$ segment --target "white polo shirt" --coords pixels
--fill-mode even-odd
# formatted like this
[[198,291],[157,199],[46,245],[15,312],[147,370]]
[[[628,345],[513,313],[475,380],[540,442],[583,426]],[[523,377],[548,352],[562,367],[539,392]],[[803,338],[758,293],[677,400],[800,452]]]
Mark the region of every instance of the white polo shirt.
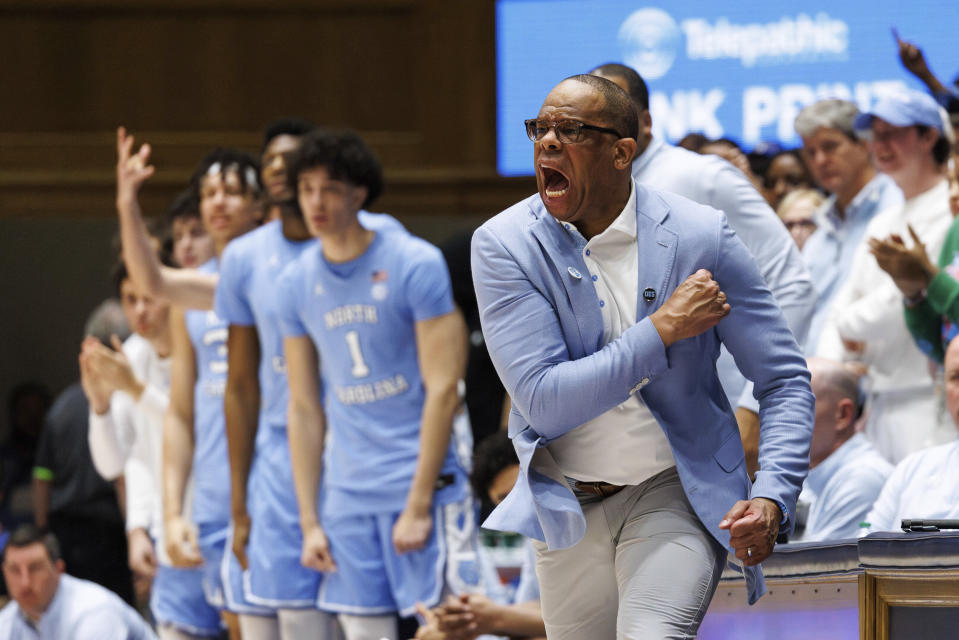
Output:
[[[675,465],[673,454],[663,431],[637,392],[620,405],[581,425],[549,444],[549,451],[565,476],[584,481],[602,481],[620,485],[636,485],[659,472]],[[625,329],[635,324],[638,293],[638,256],[635,188],[631,183],[631,193],[624,209],[608,228],[588,241],[583,250],[583,258],[589,270],[589,276],[595,287],[604,323],[604,344],[619,337]],[[578,234],[574,227],[568,232]]]

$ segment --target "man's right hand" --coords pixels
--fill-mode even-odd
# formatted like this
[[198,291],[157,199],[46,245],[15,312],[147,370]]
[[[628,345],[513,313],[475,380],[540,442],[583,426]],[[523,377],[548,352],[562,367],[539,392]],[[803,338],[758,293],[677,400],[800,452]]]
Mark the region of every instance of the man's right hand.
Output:
[[251,521],[249,515],[246,511],[238,512],[234,512],[232,520],[233,532],[232,550],[238,561],[244,570],[248,570],[248,559],[246,554],[246,550],[249,540],[251,525]]
[[137,575],[152,579],[156,573],[157,561],[153,544],[147,532],[141,528],[135,528],[128,533],[128,563],[131,570]]
[[119,204],[135,197],[141,186],[154,172],[154,167],[147,164],[149,160],[151,150],[149,144],[142,145],[136,153],[132,152],[134,141],[133,136],[127,134],[125,127],[119,127],[117,131],[117,151],[118,155],[117,168],[117,199]]
[[166,520],[165,527],[165,544],[167,552],[174,566],[179,567],[194,567],[203,564],[203,559],[199,551],[196,527],[181,516],[174,516]]
[[700,269],[678,286],[662,306],[649,317],[653,323],[666,347],[685,338],[696,336],[715,326],[730,312],[731,308],[727,302],[725,293],[721,291],[718,283],[712,279],[712,274],[704,269]]
[[320,524],[315,524],[303,531],[303,545],[301,557],[301,565],[322,572],[329,572],[336,571],[336,566],[330,553],[329,542]]

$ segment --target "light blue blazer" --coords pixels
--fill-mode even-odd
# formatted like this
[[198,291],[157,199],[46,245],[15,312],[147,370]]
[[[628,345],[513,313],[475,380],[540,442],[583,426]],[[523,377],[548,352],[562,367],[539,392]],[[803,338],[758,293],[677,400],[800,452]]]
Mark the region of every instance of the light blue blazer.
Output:
[[[707,530],[728,549],[730,536],[717,525],[737,500],[765,496],[786,507],[786,528],[791,530],[796,500],[809,466],[809,446],[813,424],[814,402],[804,358],[752,258],[720,212],[673,194],[651,190],[635,183],[638,240],[638,284],[637,323],[604,347],[600,304],[582,256],[585,241],[551,216],[536,194],[487,221],[472,237],[472,270],[484,335],[494,364],[513,402],[508,431],[519,457],[521,470],[515,487],[483,526],[517,532],[546,542],[550,548],[569,548],[583,537],[586,525],[582,511],[546,446],[549,442],[639,393],[668,438],[687,497]],[[708,269],[726,294],[732,312],[713,329],[665,348],[649,317],[680,283],[700,268]],[[743,374],[754,383],[754,392],[760,404],[760,467],[755,483],[750,485],[737,423],[716,375],[715,362],[722,342],[730,350]],[[766,590],[760,569],[745,569],[751,604]],[[648,302],[642,292],[653,289],[656,298]]]

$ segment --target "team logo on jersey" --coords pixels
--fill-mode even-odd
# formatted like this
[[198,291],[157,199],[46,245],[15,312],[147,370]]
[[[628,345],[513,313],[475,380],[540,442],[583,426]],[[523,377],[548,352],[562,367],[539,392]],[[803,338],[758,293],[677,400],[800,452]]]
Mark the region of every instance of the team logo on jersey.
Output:
[[388,276],[387,272],[384,270],[374,270],[371,275],[371,280],[373,284],[371,288],[371,295],[375,300],[380,301],[384,300],[388,294],[388,289],[386,283]]

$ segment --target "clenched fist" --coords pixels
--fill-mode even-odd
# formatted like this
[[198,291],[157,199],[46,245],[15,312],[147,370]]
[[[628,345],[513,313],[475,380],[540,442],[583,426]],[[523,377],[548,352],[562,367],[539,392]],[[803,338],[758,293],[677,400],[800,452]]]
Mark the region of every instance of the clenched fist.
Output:
[[726,299],[726,294],[722,291],[710,272],[701,268],[678,286],[662,306],[649,317],[653,323],[666,347],[685,338],[696,336],[715,326],[730,312],[731,308]]

